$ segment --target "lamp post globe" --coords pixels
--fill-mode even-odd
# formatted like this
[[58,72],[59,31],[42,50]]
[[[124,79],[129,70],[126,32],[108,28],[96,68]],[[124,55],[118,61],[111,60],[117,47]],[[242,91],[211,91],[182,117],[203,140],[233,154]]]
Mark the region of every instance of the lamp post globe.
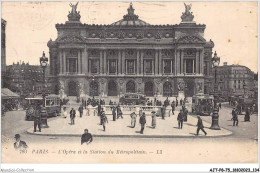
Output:
[[218,95],[217,90],[218,87],[217,82],[217,67],[218,67],[220,62],[220,58],[217,55],[216,51],[215,50],[214,57],[212,59],[212,63],[213,67],[215,70],[215,75],[214,80],[215,78],[214,89],[214,105],[212,119],[212,123],[210,129],[215,130],[220,130],[219,123],[218,124],[219,120],[219,111],[217,105],[217,99]]

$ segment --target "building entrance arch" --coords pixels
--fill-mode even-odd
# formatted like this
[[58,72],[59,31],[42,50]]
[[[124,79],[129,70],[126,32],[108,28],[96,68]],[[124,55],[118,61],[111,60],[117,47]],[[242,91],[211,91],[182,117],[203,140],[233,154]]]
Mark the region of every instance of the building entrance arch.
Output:
[[90,96],[98,96],[99,94],[98,90],[99,86],[98,87],[98,82],[94,81],[93,80],[90,84],[89,93]]
[[77,83],[74,81],[70,81],[68,84],[68,96],[77,96]]
[[117,96],[118,93],[117,88],[117,83],[115,81],[111,80],[110,82],[109,80],[108,87],[108,96]]
[[135,83],[133,81],[129,81],[126,85],[126,93],[135,93]]
[[167,83],[166,81],[163,85],[163,96],[168,97],[172,96],[173,92],[172,94],[172,84],[171,83],[167,81]]
[[144,92],[146,96],[154,96],[154,86],[152,82],[150,81],[145,83]]

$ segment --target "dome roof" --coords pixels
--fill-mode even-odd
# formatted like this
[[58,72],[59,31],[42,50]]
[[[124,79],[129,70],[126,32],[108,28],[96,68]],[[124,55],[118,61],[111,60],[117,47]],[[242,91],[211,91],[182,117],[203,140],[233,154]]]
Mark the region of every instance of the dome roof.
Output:
[[130,7],[126,10],[128,10],[128,14],[127,14],[122,17],[124,18],[120,20],[111,24],[111,25],[120,26],[146,26],[151,25],[142,20],[138,19],[139,17],[139,16],[134,14],[134,10],[135,10],[133,7],[132,3],[130,3]]

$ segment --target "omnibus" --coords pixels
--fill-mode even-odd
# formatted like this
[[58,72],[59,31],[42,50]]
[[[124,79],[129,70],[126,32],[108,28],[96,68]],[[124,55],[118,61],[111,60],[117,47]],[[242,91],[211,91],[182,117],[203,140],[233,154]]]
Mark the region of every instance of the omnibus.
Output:
[[133,93],[129,93],[127,94],[126,94],[119,99],[119,102],[124,105],[144,105],[146,101],[146,99],[144,95],[140,94]]
[[60,115],[61,109],[60,98],[58,95],[50,94],[51,95],[46,96],[44,102],[42,96],[37,96],[26,98],[25,97],[26,103],[26,115],[25,120],[33,120],[35,115],[37,112],[37,106],[42,105],[42,103],[43,103],[47,113],[47,117],[55,117],[59,115]]
[[214,100],[213,96],[206,94],[197,94],[192,97],[192,112],[194,112],[199,115],[211,115],[213,112],[213,98]]

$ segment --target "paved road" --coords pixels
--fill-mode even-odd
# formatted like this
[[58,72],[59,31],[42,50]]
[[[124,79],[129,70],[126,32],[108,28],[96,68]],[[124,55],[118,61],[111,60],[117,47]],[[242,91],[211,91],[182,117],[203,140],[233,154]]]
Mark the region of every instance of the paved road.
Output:
[[[233,127],[231,120],[229,122],[231,109],[224,105],[220,112],[220,126],[230,130],[234,132],[234,135],[218,138],[163,138],[155,139],[129,138],[95,138],[92,144],[88,146],[80,146],[80,137],[60,137],[40,136],[30,135],[24,132],[33,125],[33,121],[24,121],[25,113],[22,111],[16,111],[8,112],[5,116],[1,118],[2,122],[2,142],[4,142],[2,150],[3,154],[5,154],[9,157],[3,157],[3,162],[43,162],[48,163],[52,161],[51,159],[55,157],[55,162],[70,163],[77,162],[82,163],[86,162],[86,156],[69,157],[64,150],[65,149],[74,151],[80,149],[88,150],[89,154],[93,149],[93,154],[89,155],[88,160],[89,163],[104,162],[120,162],[118,163],[130,162],[134,163],[139,162],[148,158],[148,162],[155,163],[208,163],[253,162],[257,161],[257,140],[255,140],[257,135],[257,116],[252,114],[251,122],[241,122],[243,116],[239,116],[240,122],[238,127]],[[11,155],[10,148],[12,149],[14,140],[13,138],[16,133],[20,133],[22,137],[22,140],[26,141],[30,148],[29,153],[34,149],[42,149],[49,148],[50,155],[35,155],[28,160],[28,154],[25,159]],[[100,151],[106,151],[108,148],[116,152],[116,150],[143,150],[147,153],[144,155],[140,154],[136,155],[126,154],[119,154],[115,157],[110,156],[100,157]],[[206,121],[211,121],[211,117],[202,117]],[[158,150],[162,150],[162,154],[155,155]],[[57,152],[60,152],[64,153],[57,158]]]

